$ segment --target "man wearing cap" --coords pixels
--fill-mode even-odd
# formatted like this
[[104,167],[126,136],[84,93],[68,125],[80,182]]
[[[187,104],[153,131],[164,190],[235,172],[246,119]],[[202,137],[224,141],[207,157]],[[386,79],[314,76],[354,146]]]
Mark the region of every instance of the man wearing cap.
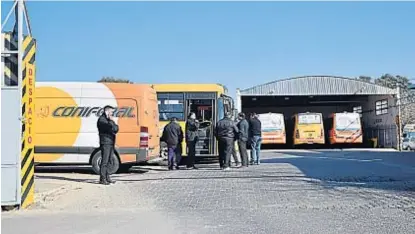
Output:
[[226,113],[225,117],[217,122],[215,130],[215,135],[218,141],[219,151],[219,161],[221,169],[226,170],[230,170],[230,159],[234,145],[234,140],[238,133],[238,129],[235,123],[231,118],[231,113]]
[[99,117],[97,122],[97,126],[99,133],[100,148],[102,157],[100,168],[100,184],[107,185],[111,183],[116,183],[111,180],[109,175],[108,166],[113,159],[112,155],[114,154],[114,148],[116,139],[116,135],[119,129],[118,125],[113,121],[113,115],[115,108],[108,105],[103,108],[103,114]]

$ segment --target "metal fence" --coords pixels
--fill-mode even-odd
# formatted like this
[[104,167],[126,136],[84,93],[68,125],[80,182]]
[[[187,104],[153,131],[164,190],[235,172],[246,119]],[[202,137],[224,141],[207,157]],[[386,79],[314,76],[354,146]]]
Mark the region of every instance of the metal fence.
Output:
[[364,138],[369,145],[371,141],[371,139],[376,138],[377,140],[377,147],[380,148],[396,148],[398,147],[397,132],[397,126],[393,124],[394,125],[385,125],[374,127],[370,127],[363,129]]

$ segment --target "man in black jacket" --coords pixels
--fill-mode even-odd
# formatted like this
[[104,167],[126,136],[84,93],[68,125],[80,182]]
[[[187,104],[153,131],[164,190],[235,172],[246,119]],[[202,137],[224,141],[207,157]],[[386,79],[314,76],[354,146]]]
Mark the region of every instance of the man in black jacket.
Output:
[[103,114],[99,117],[97,122],[97,126],[99,133],[100,147],[102,158],[100,168],[100,184],[107,185],[111,183],[116,183],[111,180],[109,175],[108,168],[108,164],[113,164],[109,162],[113,159],[112,155],[114,154],[114,149],[116,138],[116,134],[118,133],[119,129],[118,125],[113,121],[114,108],[110,106],[106,106],[102,109],[104,110]]
[[240,120],[237,125],[238,127],[239,132],[238,143],[239,151],[241,156],[242,166],[247,167],[248,165],[248,155],[246,145],[247,147],[247,142],[249,138],[249,124],[247,120],[245,118],[245,114],[241,112],[241,113],[238,114],[238,119]]
[[226,113],[225,118],[222,119],[217,122],[215,130],[215,135],[218,141],[219,145],[219,157],[220,167],[225,170],[229,170],[230,168],[230,159],[233,147],[234,147],[234,140],[238,133],[238,129],[235,123],[231,118],[231,113]]
[[181,150],[180,144],[181,146],[183,139],[183,132],[181,126],[177,123],[177,119],[176,117],[172,117],[170,123],[165,126],[163,132],[161,140],[165,142],[166,142],[168,149],[168,169],[172,171],[174,166],[176,169],[180,169],[179,168],[180,159],[179,158],[180,152],[177,151]]
[[262,136],[262,129],[260,119],[259,121],[258,116],[256,113],[252,113],[251,116],[249,124],[249,128],[251,148],[251,165],[255,165],[253,164],[259,165],[260,163],[260,151],[262,139],[261,134]]
[[[236,134],[234,141],[233,147],[232,150],[232,154],[235,164],[235,165],[237,168],[241,167],[241,162],[238,156],[238,154],[236,150],[236,144],[238,140],[239,136],[237,135]],[[239,120],[237,117],[235,120],[235,123],[238,127]]]
[[192,112],[188,115],[188,120],[187,120],[185,129],[186,133],[186,143],[188,150],[187,157],[187,169],[199,169],[193,164],[195,163],[196,149],[196,145],[199,139],[198,135],[199,123],[197,119],[196,121],[196,114]]

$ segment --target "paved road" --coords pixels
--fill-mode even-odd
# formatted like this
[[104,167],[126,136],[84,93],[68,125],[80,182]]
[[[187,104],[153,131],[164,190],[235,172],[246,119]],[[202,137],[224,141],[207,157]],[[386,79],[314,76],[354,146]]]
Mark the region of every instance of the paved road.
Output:
[[170,172],[157,168],[136,168],[130,173],[116,176],[117,184],[105,187],[96,184],[97,177],[82,170],[75,173],[44,171],[37,174],[37,183],[46,183],[52,181],[60,181],[69,185],[40,201],[31,211],[2,213],[2,232],[7,233],[43,233],[77,234],[108,233],[318,233],[412,233],[415,229],[415,153],[344,151],[279,151],[263,153],[262,165],[224,172],[212,165],[204,166],[198,171],[183,170]]

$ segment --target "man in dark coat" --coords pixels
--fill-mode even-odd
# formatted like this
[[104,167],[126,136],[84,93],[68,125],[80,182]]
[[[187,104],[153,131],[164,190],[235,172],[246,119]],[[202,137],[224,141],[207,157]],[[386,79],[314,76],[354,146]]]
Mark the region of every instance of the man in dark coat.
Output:
[[251,116],[249,123],[249,130],[251,149],[251,165],[260,165],[260,152],[262,139],[261,134],[262,136],[262,129],[261,122],[258,118],[258,116],[256,113],[252,113]]
[[[233,147],[232,150],[232,155],[235,163],[235,167],[239,168],[240,166],[241,168],[241,163],[240,159],[236,150],[236,144],[238,140],[238,135],[235,136]],[[238,127],[239,120],[237,117],[235,120],[235,123]]]
[[103,109],[103,114],[98,118],[97,125],[98,130],[99,134],[100,147],[102,158],[100,168],[100,184],[107,185],[111,183],[116,183],[110,179],[108,165],[112,163],[116,138],[116,134],[118,133],[119,129],[118,125],[114,122],[113,117],[114,109],[116,108],[109,106],[105,106]]
[[218,141],[219,145],[219,157],[220,167],[224,170],[230,170],[230,159],[232,151],[234,144],[234,140],[238,133],[238,129],[235,123],[231,118],[231,113],[226,113],[225,117],[217,122],[215,130],[215,135]]
[[241,156],[242,166],[247,167],[248,165],[248,161],[247,144],[249,137],[249,124],[247,120],[245,118],[245,114],[241,112],[241,113],[238,114],[239,123],[237,124],[239,132],[238,143],[239,151]]
[[196,145],[199,139],[198,132],[199,127],[199,123],[196,119],[196,114],[192,112],[192,113],[189,114],[185,129],[186,133],[186,143],[188,150],[187,157],[188,155],[187,165],[187,169],[199,169],[193,164],[195,163],[196,149]]
[[177,123],[177,119],[176,117],[172,117],[170,123],[165,126],[163,132],[161,140],[165,142],[166,142],[168,149],[168,169],[172,171],[174,166],[177,169],[179,169],[179,165],[180,161],[179,157],[181,148],[180,145],[182,144],[183,138],[183,132],[181,126]]

